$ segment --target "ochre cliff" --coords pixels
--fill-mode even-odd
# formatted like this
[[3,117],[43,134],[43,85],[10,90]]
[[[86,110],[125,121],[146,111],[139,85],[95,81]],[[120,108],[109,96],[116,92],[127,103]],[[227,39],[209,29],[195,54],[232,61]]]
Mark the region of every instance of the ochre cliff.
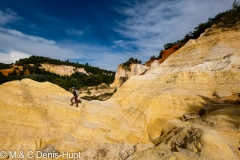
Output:
[[157,67],[166,60],[169,56],[180,48],[183,44],[175,44],[174,46],[166,50],[162,50],[161,55],[161,57],[147,61],[144,65],[140,64],[131,64],[130,68],[132,69],[129,71],[123,68],[122,65],[119,65],[117,71],[115,75],[115,79],[113,83],[109,86],[114,87],[119,87],[128,79],[133,76],[138,75],[144,74],[148,69],[152,69]]
[[115,75],[115,79],[113,83],[109,86],[114,87],[118,87],[122,85],[126,80],[133,76],[142,74],[144,72],[149,68],[144,65],[140,64],[131,64],[130,67],[130,71],[126,70],[121,66],[123,65],[119,65],[117,71]]
[[[147,128],[149,137],[152,142],[159,145],[138,155],[131,157],[134,159],[152,159],[176,157],[180,159],[186,159],[192,154],[191,158],[210,159],[239,159],[240,125],[240,106],[239,102],[240,88],[240,30],[231,30],[209,29],[206,33],[196,40],[191,40],[184,46],[173,54],[164,62],[158,67],[150,70],[142,76],[135,76],[129,79],[118,91],[112,98],[117,100],[125,111],[134,110],[144,114],[146,118]],[[199,118],[193,121],[181,123],[178,119],[186,113],[196,113],[203,108],[212,112],[203,115]]]
[[47,71],[63,76],[65,75],[69,76],[76,72],[76,71],[81,72],[87,74],[84,68],[77,68],[72,66],[62,65],[47,64],[45,63],[46,64],[41,64],[41,68],[43,68]]
[[65,150],[82,153],[82,159],[147,159],[151,160],[158,159],[240,159],[240,85],[240,29],[230,30],[210,29],[206,33],[196,40],[191,40],[156,68],[149,69],[144,75],[133,76],[120,87],[113,97],[105,102],[95,101],[88,102],[84,100],[78,109],[69,105],[71,94],[55,85],[46,82],[40,83],[27,79],[5,83],[0,86],[0,145],[5,151],[14,150],[42,150],[51,147],[58,151]]

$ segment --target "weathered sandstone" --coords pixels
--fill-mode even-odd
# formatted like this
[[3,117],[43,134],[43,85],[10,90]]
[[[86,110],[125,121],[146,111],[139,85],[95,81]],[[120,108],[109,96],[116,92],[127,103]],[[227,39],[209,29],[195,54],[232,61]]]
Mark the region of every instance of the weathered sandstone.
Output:
[[[27,79],[5,83],[0,86],[0,145],[3,150],[54,150],[61,152],[65,150],[82,153],[82,159],[147,159],[151,160],[158,159],[240,159],[240,85],[240,30],[224,30],[210,29],[206,33],[196,40],[191,40],[184,46],[173,54],[158,67],[150,69],[143,75],[133,76],[119,88],[112,98],[104,102],[94,101],[89,102],[85,101],[77,108],[68,105],[71,94],[55,85],[46,82],[40,83]],[[180,120],[186,113],[199,115],[184,122]]]

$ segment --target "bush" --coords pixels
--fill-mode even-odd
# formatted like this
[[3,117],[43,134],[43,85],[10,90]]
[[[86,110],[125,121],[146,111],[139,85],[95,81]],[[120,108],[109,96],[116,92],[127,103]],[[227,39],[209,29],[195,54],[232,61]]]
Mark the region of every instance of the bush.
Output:
[[89,96],[91,94],[90,90],[88,90],[87,93]]

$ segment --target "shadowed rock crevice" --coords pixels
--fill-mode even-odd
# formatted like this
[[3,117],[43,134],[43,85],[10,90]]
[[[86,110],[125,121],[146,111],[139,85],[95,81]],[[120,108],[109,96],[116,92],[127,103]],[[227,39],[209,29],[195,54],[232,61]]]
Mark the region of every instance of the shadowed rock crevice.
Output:
[[[234,94],[230,97],[220,98],[215,98],[214,96],[211,98],[203,96],[199,96],[202,98],[203,102],[201,102],[202,106],[202,108],[197,112],[199,113],[187,113],[183,115],[182,120],[183,121],[191,120],[194,121],[194,119],[200,119],[202,123],[205,123],[211,126],[220,127],[230,128],[236,130],[240,130],[240,99],[238,95],[239,94]],[[194,108],[196,107],[194,106],[189,106],[189,111],[191,112],[193,107]]]

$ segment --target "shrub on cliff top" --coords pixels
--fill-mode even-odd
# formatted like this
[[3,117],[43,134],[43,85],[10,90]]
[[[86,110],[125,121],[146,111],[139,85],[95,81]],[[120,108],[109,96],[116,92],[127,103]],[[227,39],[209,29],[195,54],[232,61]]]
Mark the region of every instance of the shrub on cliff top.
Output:
[[141,64],[142,63],[141,60],[136,59],[132,58],[128,58],[130,59],[126,62],[124,63],[122,63],[122,67],[124,70],[131,71],[130,65],[133,64]]

